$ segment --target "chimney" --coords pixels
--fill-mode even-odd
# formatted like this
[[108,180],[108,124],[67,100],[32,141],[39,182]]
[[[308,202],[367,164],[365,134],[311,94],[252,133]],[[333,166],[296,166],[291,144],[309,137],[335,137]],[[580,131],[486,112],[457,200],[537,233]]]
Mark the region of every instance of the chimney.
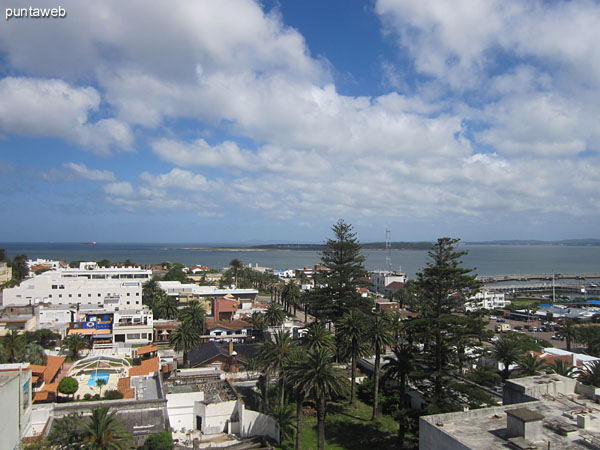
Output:
[[233,342],[231,339],[229,342],[229,355],[230,357],[233,353]]
[[521,437],[531,442],[539,441],[542,437],[542,420],[544,416],[527,408],[516,408],[518,409],[507,410],[507,434],[509,438],[517,437]]

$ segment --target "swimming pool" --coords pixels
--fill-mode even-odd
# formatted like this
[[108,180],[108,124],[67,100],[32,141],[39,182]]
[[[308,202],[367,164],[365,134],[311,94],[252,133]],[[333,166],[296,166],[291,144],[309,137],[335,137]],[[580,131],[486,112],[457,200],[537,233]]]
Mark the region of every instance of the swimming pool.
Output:
[[90,386],[96,386],[96,381],[99,379],[103,379],[107,384],[109,379],[110,373],[108,372],[98,372],[96,373],[92,373],[87,384]]

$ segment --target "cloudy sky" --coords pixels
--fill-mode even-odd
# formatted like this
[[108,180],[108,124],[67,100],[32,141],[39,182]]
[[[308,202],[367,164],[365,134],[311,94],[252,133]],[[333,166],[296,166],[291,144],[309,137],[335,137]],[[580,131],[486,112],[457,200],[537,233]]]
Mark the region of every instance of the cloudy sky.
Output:
[[[68,15],[63,19],[11,19],[0,24],[0,241],[211,242],[322,242],[329,234],[330,225],[340,217],[353,224],[361,241],[383,241],[388,227],[394,240],[423,240],[449,235],[467,240],[508,239],[552,239],[597,237],[600,220],[600,5],[595,1],[448,0],[278,0],[172,0],[60,0]],[[3,8],[30,6],[21,0],[3,0]],[[59,6],[53,1],[31,0],[31,6]]]

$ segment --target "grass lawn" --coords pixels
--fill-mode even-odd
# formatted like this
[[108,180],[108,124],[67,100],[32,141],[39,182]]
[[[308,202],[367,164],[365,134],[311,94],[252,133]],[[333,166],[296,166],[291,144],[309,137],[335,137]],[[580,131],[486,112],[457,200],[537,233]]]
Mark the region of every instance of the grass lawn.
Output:
[[[325,448],[334,450],[343,449],[354,450],[371,449],[375,450],[386,449],[398,449],[397,443],[398,424],[392,417],[382,415],[378,421],[371,422],[372,407],[357,400],[357,406],[352,409],[349,405],[332,403],[328,404],[328,411],[326,419],[325,438]],[[311,417],[304,416],[302,439],[303,449],[317,449],[317,416]],[[295,437],[285,440],[280,448],[285,449],[293,449],[295,444]],[[414,443],[414,439],[407,434],[405,444]]]

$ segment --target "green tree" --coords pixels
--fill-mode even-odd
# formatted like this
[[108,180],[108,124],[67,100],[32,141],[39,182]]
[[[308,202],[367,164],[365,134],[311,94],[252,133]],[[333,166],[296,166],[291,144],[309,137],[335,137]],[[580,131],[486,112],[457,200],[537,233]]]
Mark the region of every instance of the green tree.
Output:
[[81,440],[80,435],[83,427],[83,423],[79,414],[71,413],[55,421],[48,436],[48,447],[53,449],[62,450],[75,450],[81,448]]
[[569,364],[564,361],[559,359],[556,359],[546,367],[553,373],[567,377],[573,378],[581,372],[575,367]]
[[178,303],[176,299],[171,296],[165,295],[160,299],[156,305],[156,314],[157,318],[164,319],[173,319],[177,318],[179,312],[178,307]]
[[179,281],[182,283],[186,283],[190,281],[184,271],[185,265],[178,263],[174,263],[169,269],[167,273],[163,276],[163,281]]
[[527,354],[521,356],[517,361],[521,374],[525,376],[533,376],[539,374],[543,370],[545,366],[544,362],[536,357],[530,353],[525,353]]
[[156,279],[155,278],[151,278],[143,284],[142,289],[142,303],[150,307],[153,311],[161,299],[166,298],[166,293],[161,289]]
[[346,348],[349,350],[351,361],[351,405],[355,407],[356,401],[356,362],[358,357],[361,356],[360,352],[362,348],[362,343],[366,337],[366,316],[358,310],[351,310],[343,315],[337,324],[336,329],[336,336],[346,344]]
[[238,284],[238,276],[240,272],[243,268],[243,264],[239,259],[235,258],[231,260],[229,265],[230,265],[231,270],[233,273],[233,275],[235,282],[236,287]]
[[262,313],[256,311],[251,314],[249,321],[252,324],[253,330],[259,332],[261,336],[263,332],[267,329],[267,324],[265,319],[265,315]]
[[102,396],[102,389],[107,383],[107,381],[106,380],[102,378],[98,378],[97,380],[96,378],[96,385],[99,389],[100,390],[99,395]]
[[64,339],[62,346],[67,349],[71,357],[71,359],[75,360],[79,358],[79,351],[87,347],[88,345],[86,340],[84,336],[77,334],[73,334]]
[[12,273],[13,279],[22,280],[26,278],[29,274],[29,269],[27,265],[27,255],[19,254],[14,257],[11,265],[12,267]]
[[176,352],[183,352],[184,363],[184,367],[188,367],[188,352],[197,348],[201,341],[201,336],[198,329],[192,327],[189,322],[184,322],[181,326],[172,331],[169,336],[169,342]]
[[166,431],[161,432],[153,434],[148,437],[144,443],[140,450],[171,450],[175,447],[170,433]]
[[134,448],[132,435],[124,429],[121,424],[115,416],[116,412],[109,412],[109,406],[101,406],[91,409],[91,416],[84,426],[83,433],[83,448],[93,450],[124,450]]
[[576,340],[577,336],[577,328],[575,322],[571,319],[565,319],[562,325],[558,331],[557,334],[566,340],[566,347],[567,351],[571,351],[571,344]]
[[192,328],[195,329],[203,336],[206,332],[206,312],[204,308],[197,300],[193,300],[181,311],[180,318],[184,324],[186,324]]
[[58,383],[58,392],[65,395],[69,396],[73,396],[77,391],[79,386],[76,379],[71,377],[65,377]]
[[19,359],[23,362],[28,362],[31,364],[42,365],[46,365],[47,357],[43,347],[40,345],[32,342],[24,346],[21,351]]
[[302,341],[303,346],[311,350],[317,348],[322,348],[331,352],[335,352],[335,341],[333,336],[329,330],[320,322],[315,322],[308,327],[308,331]]
[[[430,385],[422,385],[427,390],[430,398],[430,412],[452,409],[450,400],[453,395],[448,382],[452,353],[457,344],[455,332],[458,323],[463,319],[455,314],[464,303],[466,298],[475,294],[480,286],[475,274],[471,274],[472,270],[461,267],[461,258],[467,253],[455,251],[459,239],[439,238],[429,253],[429,260],[425,269],[417,274],[417,278],[413,284],[417,296],[419,317],[410,323],[411,332],[425,345],[424,364],[426,378],[430,381]],[[468,340],[461,337],[463,346],[468,344]]]
[[23,348],[23,341],[21,337],[16,330],[11,330],[2,340],[2,345],[4,356],[8,363],[16,363]]
[[359,309],[365,312],[370,312],[373,305],[372,301],[361,296],[358,290],[366,273],[363,263],[365,259],[361,252],[361,246],[351,225],[340,219],[332,228],[335,239],[328,239],[321,254],[321,262],[328,270],[322,274],[322,279],[311,292],[310,305],[312,313],[321,321],[337,321],[346,312],[352,309]]
[[273,340],[269,339],[259,344],[258,353],[258,358],[265,371],[274,374],[278,374],[279,378],[279,407],[281,410],[284,406],[286,377],[285,364],[286,360],[293,348],[291,336],[289,332],[280,330],[273,335]]
[[281,307],[276,303],[270,303],[265,313],[265,322],[270,326],[278,326],[282,325],[285,319],[285,313]]
[[408,345],[404,344],[395,347],[393,351],[394,356],[384,356],[385,363],[383,367],[383,381],[394,380],[399,383],[400,397],[400,402],[398,409],[400,417],[398,417],[399,426],[398,435],[399,443],[398,447],[403,448],[406,430],[406,422],[405,418],[406,414],[406,388],[407,382],[411,374],[415,370],[414,361],[414,357],[415,349]]
[[111,267],[111,264],[109,260],[107,259],[103,259],[97,262],[97,263],[99,267],[107,268]]
[[583,384],[598,387],[600,387],[600,361],[594,361],[588,365],[585,371],[580,375],[579,379]]
[[501,336],[493,345],[492,355],[497,361],[502,363],[504,367],[501,372],[502,379],[505,380],[510,377],[510,366],[517,362],[524,352],[523,348],[519,343],[519,338],[516,333],[506,333]]
[[290,369],[290,379],[294,385],[301,386],[304,393],[309,397],[314,399],[316,403],[318,428],[318,450],[323,450],[325,446],[325,426],[327,397],[330,395],[339,395],[343,393],[348,385],[343,373],[333,365],[333,354],[322,348],[316,348],[304,354],[304,357],[294,364]]
[[380,370],[381,352],[388,346],[394,345],[394,337],[391,331],[390,323],[384,316],[377,314],[371,320],[367,329],[367,336],[373,347],[375,353],[374,370],[373,412],[372,416],[372,420],[378,419],[379,414],[379,392]]
[[279,430],[279,442],[283,443],[284,440],[292,435],[294,428],[294,413],[292,409],[288,405],[283,407],[276,407],[273,412],[272,415],[277,422]]

